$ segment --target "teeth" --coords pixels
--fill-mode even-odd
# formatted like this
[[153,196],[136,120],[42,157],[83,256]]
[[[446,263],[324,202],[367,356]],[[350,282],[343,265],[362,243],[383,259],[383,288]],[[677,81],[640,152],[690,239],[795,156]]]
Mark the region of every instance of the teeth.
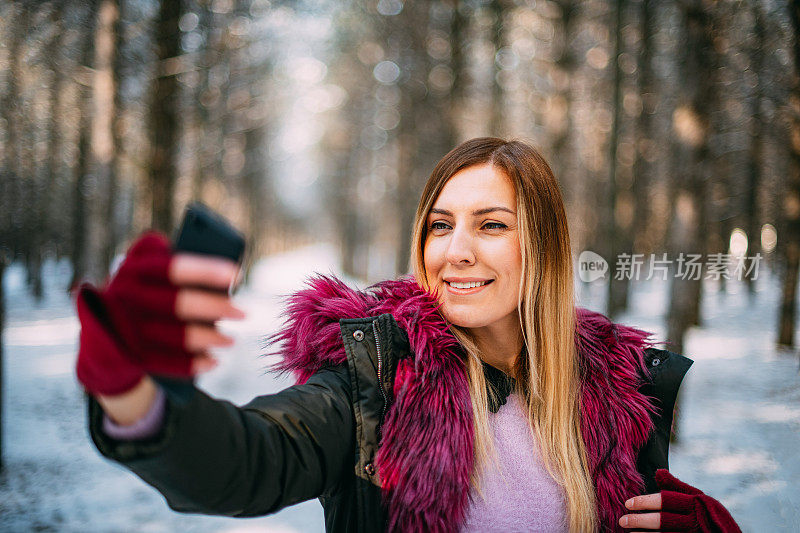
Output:
[[483,281],[484,282],[468,282],[464,283],[454,282],[450,282],[450,285],[455,288],[462,289],[467,289],[476,287],[484,285],[487,282]]

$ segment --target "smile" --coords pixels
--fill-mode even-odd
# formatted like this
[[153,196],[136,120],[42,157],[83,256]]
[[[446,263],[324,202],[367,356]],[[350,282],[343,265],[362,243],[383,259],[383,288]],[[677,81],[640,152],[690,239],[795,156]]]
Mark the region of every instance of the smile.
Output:
[[482,282],[468,282],[464,283],[454,282],[446,282],[448,292],[458,295],[467,295],[479,292],[495,280],[487,280]]

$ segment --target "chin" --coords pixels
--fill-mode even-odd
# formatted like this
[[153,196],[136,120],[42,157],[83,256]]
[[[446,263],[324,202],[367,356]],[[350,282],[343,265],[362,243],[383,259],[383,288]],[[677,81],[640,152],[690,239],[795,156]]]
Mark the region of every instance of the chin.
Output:
[[446,306],[442,306],[442,314],[447,321],[459,327],[466,328],[475,328],[487,325],[490,321],[484,316],[471,312],[460,312],[456,311],[452,312],[448,310]]

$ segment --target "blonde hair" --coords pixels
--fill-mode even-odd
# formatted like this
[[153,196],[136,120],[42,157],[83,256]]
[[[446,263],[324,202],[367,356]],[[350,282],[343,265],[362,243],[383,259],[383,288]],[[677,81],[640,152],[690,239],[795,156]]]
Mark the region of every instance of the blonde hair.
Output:
[[[425,186],[415,216],[411,247],[411,268],[419,285],[429,291],[423,256],[427,230],[427,217],[445,183],[460,170],[479,164],[489,164],[505,173],[515,187],[520,245],[522,254],[522,275],[517,305],[523,341],[523,349],[514,369],[518,392],[525,402],[532,435],[537,440],[546,469],[566,493],[567,521],[570,531],[596,531],[598,527],[595,490],[581,432],[580,378],[575,342],[576,316],[570,241],[565,210],[559,186],[547,162],[534,148],[522,142],[491,138],[476,138],[463,143],[444,156],[434,169]],[[488,423],[487,387],[479,348],[468,329],[451,324],[450,328],[467,352],[467,371],[474,418],[475,448],[475,468],[471,483],[480,491],[478,472],[496,456]]]

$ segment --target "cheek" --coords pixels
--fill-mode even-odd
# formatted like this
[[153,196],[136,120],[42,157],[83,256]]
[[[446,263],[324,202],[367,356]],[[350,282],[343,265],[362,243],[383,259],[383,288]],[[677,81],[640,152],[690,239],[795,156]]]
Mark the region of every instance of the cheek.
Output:
[[437,272],[441,268],[444,256],[441,246],[437,246],[436,242],[427,241],[423,249],[423,253],[425,268],[429,275]]
[[518,242],[514,241],[507,241],[502,243],[494,250],[492,255],[497,260],[496,265],[506,272],[513,273],[517,273],[521,271],[522,265],[522,257]]
[[426,276],[429,286],[433,286],[439,269],[438,263],[435,259],[435,252],[432,247],[426,244],[423,248],[423,261]]

